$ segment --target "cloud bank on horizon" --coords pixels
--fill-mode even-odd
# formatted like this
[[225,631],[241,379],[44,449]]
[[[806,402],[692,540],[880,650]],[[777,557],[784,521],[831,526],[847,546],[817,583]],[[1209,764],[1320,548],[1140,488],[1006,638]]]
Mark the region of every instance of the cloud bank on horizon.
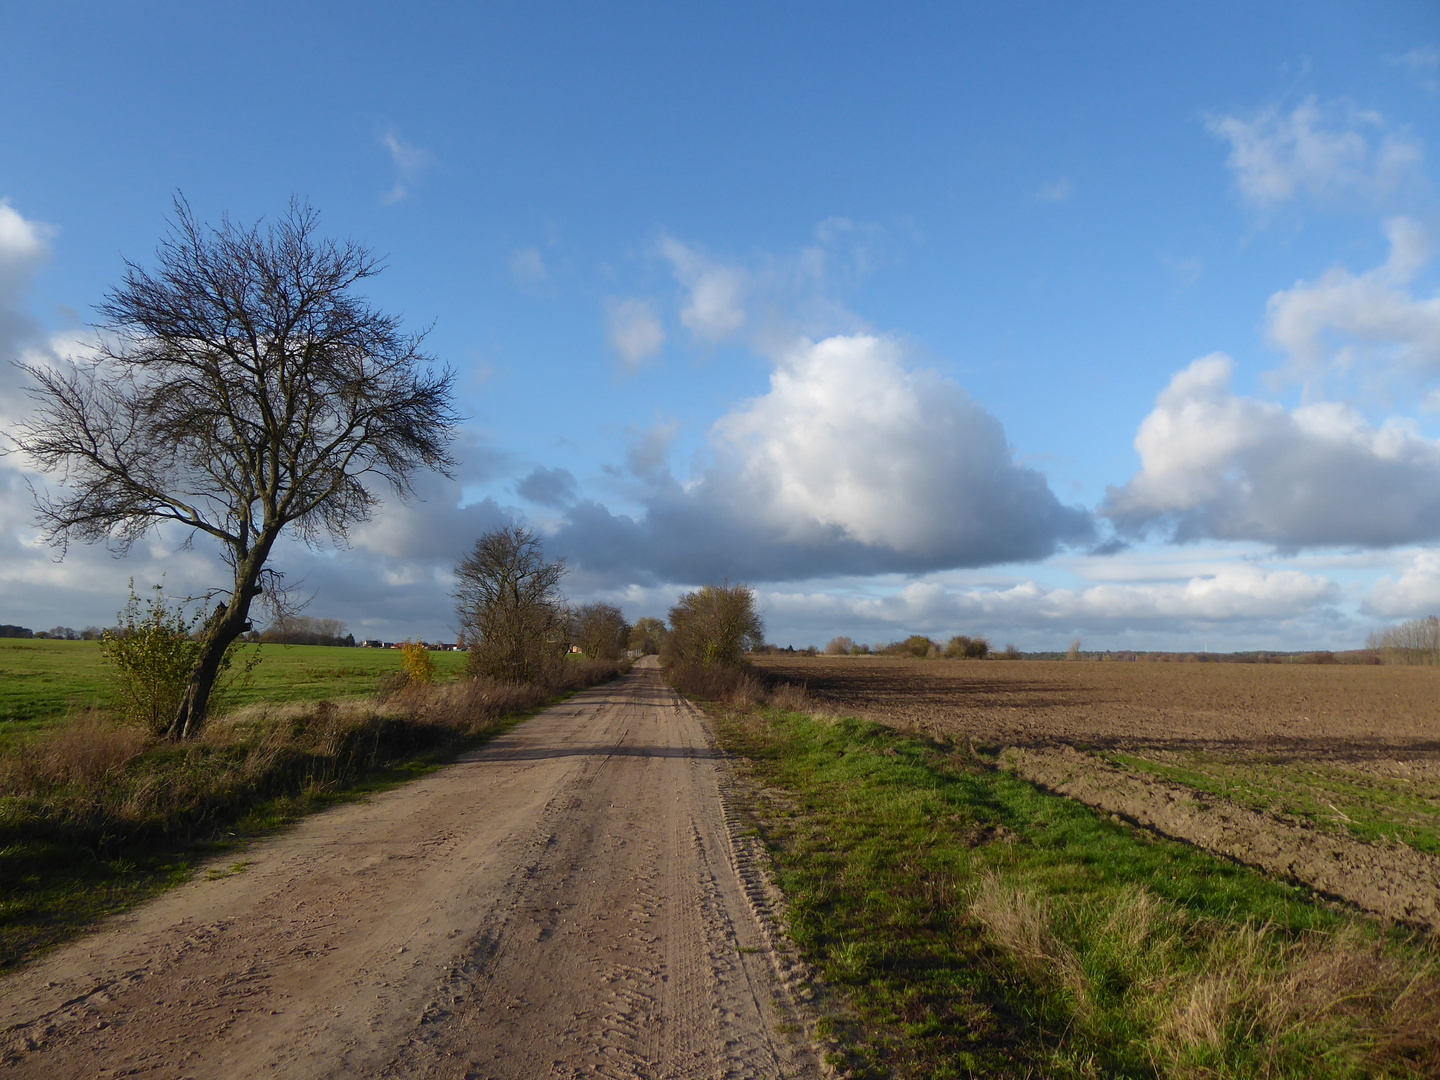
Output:
[[[1150,410],[1096,420],[1134,448],[1133,471],[1108,449],[1099,495],[1067,483],[1055,449],[1017,446],[1000,411],[970,387],[971,358],[939,356],[900,327],[878,328],[858,313],[866,286],[905,245],[897,230],[830,216],[796,250],[725,255],[658,222],[601,261],[579,310],[610,378],[625,387],[689,365],[707,379],[738,372],[746,376],[681,423],[660,402],[652,421],[607,417],[609,450],[600,458],[508,448],[477,423],[463,451],[460,476],[423,478],[410,504],[386,503],[343,552],[289,545],[279,562],[324,608],[367,636],[447,635],[449,570],[479,533],[512,519],[532,522],[572,567],[571,594],[620,602],[631,617],[662,613],[676,590],[721,577],[757,584],[775,637],[801,644],[844,632],[860,640],[977,630],[1033,648],[1078,635],[1114,647],[1173,647],[1182,642],[1359,645],[1366,626],[1440,609],[1440,291],[1434,281],[1435,215],[1423,134],[1357,102],[1309,94],[1288,103],[1208,113],[1195,125],[1248,221],[1236,244],[1273,230],[1301,236],[1317,217],[1359,217],[1386,246],[1383,258],[1316,262],[1252,300],[1257,340],[1280,356],[1272,370],[1238,358],[1231,343],[1198,357],[1165,359]],[[70,550],[61,563],[31,527],[29,484],[56,483],[13,454],[0,459],[0,616],[43,624],[105,621],[124,576],[198,594],[215,577],[213,555],[172,530],[154,533],[121,563],[99,548]],[[38,362],[84,352],[85,330],[48,327],[34,300],[39,275],[65,234],[0,198],[0,355]],[[379,140],[394,169],[386,207],[415,201],[440,158],[390,129]],[[576,265],[512,239],[498,256],[516,288],[562,288]],[[1051,170],[1015,195],[1039,213],[1078,213],[1096,184]],[[0,374],[0,421],[24,410],[22,383],[8,364]],[[1425,76],[1425,55],[1392,66]],[[1093,449],[1083,441],[1060,449],[1083,462]],[[1046,375],[1019,373],[1044,395]],[[1182,284],[1199,288],[1198,268]]]

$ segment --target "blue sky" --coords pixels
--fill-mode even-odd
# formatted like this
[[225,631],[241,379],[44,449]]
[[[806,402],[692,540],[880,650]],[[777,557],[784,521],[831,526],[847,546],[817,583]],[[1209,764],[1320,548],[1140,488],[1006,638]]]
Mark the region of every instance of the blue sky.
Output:
[[[273,217],[296,194],[320,209],[325,227],[387,256],[372,299],[431,331],[430,351],[457,370],[466,425],[457,480],[426,479],[421,503],[387,506],[346,551],[285,549],[278,564],[315,594],[310,613],[343,618],[359,636],[449,636],[448,571],[482,530],[508,518],[532,523],[571,564],[570,596],[618,601],[630,617],[663,613],[678,589],[727,575],[756,585],[773,639],[783,644],[979,632],[1026,647],[1254,648],[1356,647],[1375,626],[1440,609],[1440,314],[1434,148],[1440,111],[1440,13],[1422,4],[1044,5],[332,5],[0,5],[0,353],[49,364],[83,352],[93,311],[127,258],[148,262],[178,190],[203,219]],[[58,564],[32,523],[26,481],[54,483],[14,456],[0,458],[0,620],[39,628],[108,622],[130,577],[196,593],[224,578],[210,551],[158,533],[117,562],[105,549],[73,549]],[[12,425],[26,410],[17,372],[0,372],[0,420]]]

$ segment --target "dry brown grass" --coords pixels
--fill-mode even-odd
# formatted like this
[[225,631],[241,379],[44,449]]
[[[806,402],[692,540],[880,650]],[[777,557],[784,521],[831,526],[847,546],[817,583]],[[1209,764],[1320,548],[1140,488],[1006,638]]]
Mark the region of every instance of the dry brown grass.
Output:
[[672,662],[666,669],[666,676],[677,691],[688,696],[721,703],[737,710],[745,710],[758,705],[769,705],[791,711],[805,711],[811,704],[803,686],[761,677],[747,666]]
[[0,758],[0,794],[33,789],[38,785],[63,784],[93,786],[120,772],[154,742],[139,726],[118,724],[99,712],[87,711],[48,736],[17,747]]
[[1118,972],[1132,988],[1122,1007],[1138,1038],[1148,1041],[1158,1074],[1169,1077],[1229,1075],[1219,1063],[1234,1059],[1235,1046],[1244,1042],[1260,1076],[1277,1075],[1265,1063],[1293,1060],[1294,1041],[1302,1038],[1323,1047],[1328,1040],[1366,1046],[1365,1065],[1377,1075],[1440,1076],[1440,985],[1436,957],[1385,949],[1384,941],[1367,940],[1358,930],[1292,935],[1249,921],[1236,926],[1192,918],[1138,885],[1100,903],[1064,904],[988,872],[975,885],[968,911],[994,945],[1032,982],[1063,1001],[1073,1023],[1082,1027],[1118,1004],[1105,997]]

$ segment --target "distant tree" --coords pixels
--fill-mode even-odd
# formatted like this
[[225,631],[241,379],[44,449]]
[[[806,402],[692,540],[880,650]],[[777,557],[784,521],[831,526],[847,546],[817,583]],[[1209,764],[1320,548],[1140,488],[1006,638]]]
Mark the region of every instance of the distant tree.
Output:
[[213,538],[234,575],[232,585],[203,624],[201,646],[167,732],[182,738],[200,729],[226,648],[248,629],[250,606],[278,576],[267,566],[275,544],[286,530],[312,545],[327,537],[340,544],[378,503],[375,480],[405,496],[417,469],[451,467],[449,444],[459,418],[451,406],[453,376],[420,351],[423,335],[403,335],[397,319],[373,309],[354,290],[382,268],[363,246],[319,239],[317,212],[295,201],[273,226],[241,228],[224,218],[218,229],[202,226],[178,197],[171,231],[158,247],[155,273],[127,261],[124,279],[98,308],[108,324],[93,356],[58,368],[26,366],[37,407],[12,441],[43,468],[64,473],[65,493],[37,498],[39,521],[53,543],[107,541],[123,551],[162,522]]
[[347,631],[343,621],[331,618],[314,618],[288,613],[283,613],[259,634],[259,640],[266,643],[298,645],[340,645],[345,643]]
[[666,641],[665,655],[687,662],[738,664],[746,650],[761,648],[764,642],[763,621],[755,609],[754,591],[747,585],[726,583],[720,585],[708,584],[698,590],[684,594],[669,612],[670,633]]
[[837,636],[829,641],[826,646],[825,651],[826,655],[846,655],[854,651],[854,644],[853,640],[845,636]]
[[1067,651],[1066,656],[1066,660],[1077,661],[1081,659],[1081,640],[1077,637],[1072,642]]
[[1440,665],[1440,619],[1433,615],[1426,618],[1414,619],[1369,635],[1368,647],[1377,652],[1384,662],[1391,664]]
[[579,647],[586,656],[592,659],[615,660],[626,649],[631,629],[619,608],[612,605],[597,602],[579,606],[571,611],[569,620],[571,642]]
[[469,647],[471,672],[514,682],[543,682],[552,675],[564,649],[565,612],[559,584],[567,570],[563,559],[546,561],[539,538],[528,529],[512,524],[486,533],[477,540],[474,549],[455,569],[457,618]]
[[628,642],[629,649],[648,655],[659,653],[668,634],[667,628],[663,620],[647,616],[637,620],[631,630]]

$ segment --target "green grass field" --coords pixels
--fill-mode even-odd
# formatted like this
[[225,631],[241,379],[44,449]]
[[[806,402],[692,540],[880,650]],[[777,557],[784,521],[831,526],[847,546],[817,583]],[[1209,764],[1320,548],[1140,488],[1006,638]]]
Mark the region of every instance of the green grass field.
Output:
[[[108,708],[113,704],[113,687],[98,643],[24,639],[0,639],[0,741],[50,726],[77,711],[93,707]],[[259,650],[261,658],[246,685],[236,687],[227,697],[231,707],[262,701],[277,702],[347,698],[373,694],[384,677],[401,670],[401,651],[320,646],[259,645],[246,648]],[[432,654],[440,680],[458,677],[466,665],[466,653],[436,652]]]

